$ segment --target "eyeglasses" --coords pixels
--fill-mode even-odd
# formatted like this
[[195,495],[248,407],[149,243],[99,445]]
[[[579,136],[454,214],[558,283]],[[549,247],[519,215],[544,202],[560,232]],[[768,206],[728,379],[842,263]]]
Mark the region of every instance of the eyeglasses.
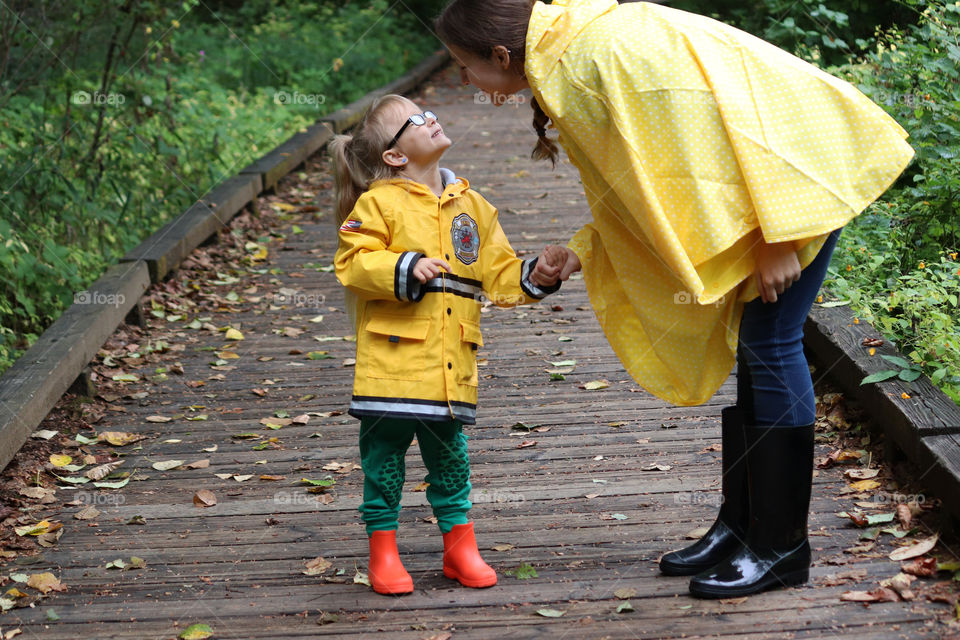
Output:
[[388,149],[392,148],[398,141],[401,136],[408,126],[412,124],[419,127],[427,123],[427,119],[439,120],[437,116],[434,112],[428,110],[420,114],[411,115],[386,147]]

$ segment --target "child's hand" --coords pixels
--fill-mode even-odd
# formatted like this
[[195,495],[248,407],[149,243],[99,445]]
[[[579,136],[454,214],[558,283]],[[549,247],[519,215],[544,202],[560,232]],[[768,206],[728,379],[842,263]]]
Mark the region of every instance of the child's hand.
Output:
[[560,269],[565,259],[563,254],[564,248],[554,245],[547,245],[543,250],[538,258],[535,266],[529,277],[531,282],[538,287],[551,287],[556,284],[560,273]]
[[451,266],[445,261],[438,258],[427,258],[425,257],[418,260],[412,271],[413,274],[421,283],[425,283],[429,280],[438,276],[441,271],[451,272]]
[[793,242],[788,242],[769,244],[762,242],[757,251],[755,276],[760,295],[764,303],[775,303],[778,299],[778,295],[782,293],[801,277],[801,268]]

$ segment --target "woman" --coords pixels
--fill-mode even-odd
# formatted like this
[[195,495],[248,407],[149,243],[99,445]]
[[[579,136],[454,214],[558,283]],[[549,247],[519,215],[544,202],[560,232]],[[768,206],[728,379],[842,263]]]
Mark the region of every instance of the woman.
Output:
[[810,560],[807,526],[813,457],[814,394],[802,347],[802,326],[823,279],[840,229],[890,186],[913,157],[902,128],[852,86],[748,34],[711,19],[649,3],[619,4],[614,0],[558,0],[549,5],[529,0],[454,0],[437,20],[437,31],[461,67],[462,80],[489,93],[493,104],[528,87],[534,95],[535,158],[556,159],[558,149],[545,133],[551,122],[571,162],[579,169],[593,217],[570,241],[562,279],[582,267],[593,306],[607,337],[629,373],[650,392],[674,404],[693,405],[708,401],[738,361],[738,401],[722,415],[724,502],[714,527],[692,547],[663,556],[660,567],[668,575],[693,575],[690,591],[700,597],[732,597],[808,580]]

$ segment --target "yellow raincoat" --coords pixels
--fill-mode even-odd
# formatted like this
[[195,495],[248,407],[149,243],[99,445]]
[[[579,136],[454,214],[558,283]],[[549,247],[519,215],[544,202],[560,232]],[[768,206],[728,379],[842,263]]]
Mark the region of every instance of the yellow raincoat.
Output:
[[727,378],[734,363],[743,303],[756,297],[754,250],[758,242],[795,242],[802,267],[813,261],[829,232],[843,226],[888,188],[913,158],[905,130],[856,88],[751,35],[705,17],[649,3],[618,4],[615,0],[555,0],[552,5],[535,4],[527,35],[525,71],[536,99],[552,120],[571,162],[579,169],[593,218],[568,244],[580,257],[593,307],[611,345],[630,374],[649,391],[673,404],[690,405],[706,402]]
[[[334,261],[336,278],[355,295],[357,330],[357,358],[350,416],[414,418],[433,421],[455,418],[466,424],[475,424],[478,379],[476,351],[483,343],[479,326],[481,305],[484,295],[498,306],[512,306],[534,302],[559,289],[560,283],[542,289],[529,280],[538,258],[518,259],[499,223],[497,210],[448,169],[440,169],[445,188],[439,199],[426,185],[400,178],[376,181],[360,198],[339,231],[339,246]],[[423,284],[412,275],[413,267],[421,257],[443,258],[453,269]]]

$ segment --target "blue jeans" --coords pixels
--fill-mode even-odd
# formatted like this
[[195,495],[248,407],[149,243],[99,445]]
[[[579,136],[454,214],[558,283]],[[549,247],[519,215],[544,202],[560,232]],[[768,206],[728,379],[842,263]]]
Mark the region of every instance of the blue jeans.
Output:
[[841,231],[838,229],[831,233],[815,260],[803,269],[800,279],[778,296],[777,302],[765,304],[759,297],[745,305],[740,327],[737,357],[737,406],[745,412],[747,423],[757,426],[794,426],[809,425],[815,422],[815,401],[812,380],[802,343],[804,323],[825,277],[828,265]]

